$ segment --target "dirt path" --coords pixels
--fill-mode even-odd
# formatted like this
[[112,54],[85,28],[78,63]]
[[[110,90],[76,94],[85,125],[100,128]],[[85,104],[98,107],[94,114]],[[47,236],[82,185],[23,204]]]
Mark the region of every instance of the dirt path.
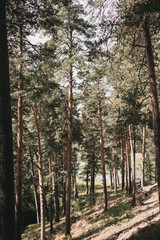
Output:
[[160,221],[160,218],[158,204],[158,197],[156,189],[158,187],[155,185],[151,185],[153,186],[148,186],[144,188],[144,191],[140,191],[137,195],[137,205],[138,206],[133,209],[133,214],[136,216],[126,223],[122,224],[119,228],[116,226],[111,230],[113,231],[107,231],[107,228],[102,232],[95,236],[93,235],[87,238],[83,238],[86,240],[92,239],[97,240],[115,240],[113,239],[120,240],[125,240],[129,239],[132,235],[137,233],[139,230],[159,221]]

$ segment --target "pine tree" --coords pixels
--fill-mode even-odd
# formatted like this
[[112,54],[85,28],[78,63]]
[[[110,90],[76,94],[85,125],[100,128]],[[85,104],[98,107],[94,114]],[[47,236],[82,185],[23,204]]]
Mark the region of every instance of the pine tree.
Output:
[[14,185],[13,162],[13,153],[12,136],[11,115],[10,92],[9,72],[8,55],[7,39],[6,24],[6,16],[5,7],[6,1],[2,0],[0,6],[0,238],[8,240],[11,239],[15,239],[15,227],[14,204]]
[[[159,7],[158,1],[149,1],[145,2],[140,0],[140,1],[136,2],[132,1],[130,5],[127,5],[127,3],[122,3],[123,7],[122,11],[124,14],[124,8],[126,11],[124,17],[125,21],[124,22],[125,25],[130,28],[134,27],[136,29],[141,29],[143,33],[143,37],[148,68],[149,78],[148,78],[150,86],[150,92],[152,107],[153,126],[154,132],[155,152],[156,156],[155,163],[156,161],[157,178],[158,184],[159,206],[160,204],[160,163],[159,165],[160,159],[159,160],[160,152],[160,134],[159,130],[160,128],[159,123],[160,125],[159,112],[159,107],[157,91],[156,76],[154,58],[153,49],[151,39],[151,26],[155,23],[158,30],[159,28]],[[154,5],[157,3],[158,5]]]

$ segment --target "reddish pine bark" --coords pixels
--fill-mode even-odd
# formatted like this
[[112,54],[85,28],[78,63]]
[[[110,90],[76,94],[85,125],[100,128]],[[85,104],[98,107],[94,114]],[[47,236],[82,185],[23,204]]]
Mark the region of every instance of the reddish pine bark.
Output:
[[154,57],[153,54],[151,39],[150,34],[149,24],[149,20],[146,16],[143,27],[144,38],[146,53],[147,60],[148,66],[149,79],[150,87],[150,92],[152,107],[153,128],[154,134],[155,151],[156,157],[155,161],[156,163],[156,169],[158,186],[158,190],[159,206],[159,210],[160,208],[160,122],[159,109],[159,105],[157,91],[157,87],[155,71]]
[[[22,140],[23,136],[23,101],[21,93],[20,93],[18,97],[18,114],[17,133],[17,167],[16,174],[17,172],[16,181],[16,204],[15,213],[16,233],[16,239],[19,240],[21,239],[21,225],[22,205],[22,170],[23,150],[23,144]],[[18,91],[22,91],[22,46],[23,42],[22,35],[22,27],[20,27],[18,33],[18,42],[19,40],[18,47]]]
[[125,183],[124,178],[125,178],[124,169],[125,164],[124,163],[124,149],[123,142],[123,138],[122,135],[120,140],[121,146],[121,165],[122,179],[122,190],[124,190],[124,181]]
[[[63,183],[63,201],[62,199],[63,205],[63,213],[65,216],[66,210],[66,178],[64,175],[62,181],[63,181],[62,185]],[[63,147],[63,171],[66,171],[66,167],[67,153],[67,147],[65,144]]]

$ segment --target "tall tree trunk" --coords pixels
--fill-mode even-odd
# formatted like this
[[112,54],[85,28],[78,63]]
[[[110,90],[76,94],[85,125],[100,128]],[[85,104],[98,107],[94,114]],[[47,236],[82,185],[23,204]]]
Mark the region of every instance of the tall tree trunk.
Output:
[[52,173],[53,175],[52,168],[52,158],[50,154],[49,162],[49,166],[50,180],[50,231],[52,234],[53,230],[53,211],[52,213],[53,209],[53,194],[52,187],[53,187],[52,183],[53,185],[52,180]]
[[120,183],[118,171],[117,169],[116,173],[117,185],[120,186]]
[[104,206],[105,204],[104,208],[104,211],[108,210],[107,209],[107,192],[106,179],[105,166],[104,151],[103,135],[102,121],[101,112],[101,99],[98,103],[98,112],[99,126],[100,140],[101,156],[101,163],[102,171],[103,187]]
[[[72,91],[73,86],[72,85],[72,74],[73,76],[72,69],[72,63],[70,63],[69,70],[69,84],[68,101],[68,150],[67,167],[67,185],[66,202],[66,222],[65,235],[70,235],[70,214],[71,196],[71,169],[72,151],[72,100],[73,96]],[[72,60],[72,47],[73,49],[72,42],[72,29],[70,29],[70,50],[71,52],[69,57],[70,59],[71,62]]]
[[144,123],[143,126],[143,135],[142,150],[142,156],[141,171],[141,189],[143,189],[144,185],[144,169],[145,155],[145,150],[146,136],[146,123]]
[[144,39],[146,51],[146,54],[148,65],[149,80],[150,86],[150,93],[152,105],[152,109],[153,127],[154,134],[155,152],[156,156],[155,160],[156,164],[157,180],[158,184],[158,188],[159,208],[160,211],[160,122],[159,109],[159,105],[157,91],[157,85],[156,81],[155,68],[154,59],[151,41],[149,26],[149,21],[147,17],[146,17],[143,28],[144,32]]
[[95,184],[95,150],[93,145],[92,155],[91,170],[91,175],[90,190],[90,196],[94,198],[94,194]]
[[125,175],[124,172],[124,165],[125,167],[124,162],[124,148],[123,144],[124,146],[123,141],[123,137],[122,135],[120,140],[121,146],[121,166],[122,180],[122,192],[124,189],[124,184],[125,180],[124,182]]
[[[123,138],[122,126],[123,125],[119,124],[120,126],[119,127],[121,128],[120,137],[121,151],[121,170],[122,184],[122,192],[124,188],[124,177],[125,179],[124,170],[124,153]],[[121,116],[121,111],[119,106],[117,106],[118,114],[120,118]]]
[[[23,144],[22,140],[23,136],[23,101],[21,93],[20,93],[18,97],[18,115],[17,134],[17,168],[16,187],[16,203],[15,214],[16,234],[16,239],[19,240],[21,239],[21,225],[22,205],[22,169],[23,149]],[[20,27],[18,33],[18,91],[22,91],[22,46],[23,42],[22,35],[22,27]]]
[[[55,171],[55,178],[54,182],[55,186],[55,198],[56,208],[56,212],[58,213],[58,217],[57,217],[56,218],[56,222],[59,222],[60,209],[59,196],[58,180],[58,171],[59,167],[58,163],[59,164],[57,160],[58,160],[57,158],[57,154],[55,157],[55,166],[56,164]],[[57,216],[57,213],[56,215]]]
[[[66,210],[66,177],[67,176],[63,175],[63,201],[62,199],[63,207],[63,213],[65,216]],[[63,147],[63,171],[65,172],[66,171],[66,167],[67,153],[67,147],[65,144]]]
[[127,162],[126,165],[127,163],[127,174],[128,176],[127,175],[128,183],[128,194],[131,194],[132,190],[131,177],[131,166],[130,151],[130,142],[128,138],[128,134],[126,137],[126,154],[127,160],[126,158]]
[[148,179],[151,184],[152,181],[152,170],[151,166],[150,155],[148,153],[148,162],[149,174]]
[[40,114],[42,113],[38,113],[38,110],[36,105],[35,103],[32,107],[33,113],[34,118],[36,127],[37,140],[38,152],[38,167],[39,179],[40,197],[40,208],[41,226],[41,238],[39,239],[44,240],[45,238],[45,221],[44,204],[44,194],[43,177],[43,165],[42,156],[41,145],[40,128]]
[[113,174],[111,164],[109,164],[109,167],[110,171],[109,169],[110,173],[110,184],[112,188],[113,185],[112,176]]
[[6,0],[1,0],[0,5],[0,239],[6,240],[15,239],[15,218],[14,183],[13,159],[13,151],[12,134],[11,113],[10,94],[9,71],[8,57],[7,38],[6,27],[5,4]]
[[29,152],[30,162],[31,172],[33,184],[34,197],[35,201],[36,212],[37,220],[37,224],[38,224],[40,223],[39,218],[40,220],[39,215],[39,209],[38,200],[37,187],[35,181],[35,176],[33,164],[33,159],[31,154],[31,150],[29,147]]
[[[126,159],[125,163],[125,189],[127,193],[128,191],[128,163],[127,159]],[[127,142],[126,144],[126,158],[127,158],[128,158],[127,155]]]
[[75,201],[78,197],[78,193],[76,179],[76,165],[75,152],[73,148],[73,160],[74,174],[74,195]]
[[118,193],[117,192],[117,172],[116,174],[117,171],[115,167],[114,168],[114,194]]
[[132,162],[132,205],[134,208],[135,204],[135,193],[136,189],[135,180],[135,131],[133,128],[133,135],[131,129],[131,125],[129,125],[129,132],[130,144],[131,148]]
[[89,191],[89,183],[88,185],[89,179],[89,171],[87,166],[86,179],[86,195],[88,195]]
[[[55,217],[55,221],[58,222],[59,222],[59,201],[58,194],[57,179],[56,174],[56,170],[55,168],[51,170],[53,171],[51,172],[55,172],[54,173],[52,176],[52,180],[54,195],[54,201]],[[56,159],[55,161],[54,156],[55,155],[51,154],[51,158],[53,163],[54,163],[54,167],[56,164]]]

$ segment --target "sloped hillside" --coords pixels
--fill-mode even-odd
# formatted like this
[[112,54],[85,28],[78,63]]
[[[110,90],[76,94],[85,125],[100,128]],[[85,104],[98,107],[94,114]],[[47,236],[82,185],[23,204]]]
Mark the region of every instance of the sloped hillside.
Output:
[[[88,199],[82,193],[76,202],[73,202],[72,208],[76,214],[72,215],[72,225],[71,234],[73,240],[79,240],[83,239],[88,240],[92,239],[97,240],[127,240],[125,239],[134,240],[136,239],[141,240],[145,239],[154,240],[159,240],[160,228],[160,216],[158,212],[158,205],[157,184],[145,186],[144,191],[140,190],[136,194],[137,204],[135,208],[131,208],[131,197],[126,197],[125,193],[123,193],[119,190],[115,196],[113,192],[114,191],[110,191],[109,198],[109,209],[105,214],[103,211],[102,197],[101,193],[97,193],[96,203],[93,207],[93,199],[92,201]],[[64,233],[65,225],[65,219],[63,217],[60,222],[54,224],[54,230],[53,234],[49,233],[49,224],[46,225],[47,239],[51,239],[60,240],[65,239]],[[23,236],[23,240],[32,239],[38,239],[39,233],[39,227],[36,225],[30,225],[27,229]]]

